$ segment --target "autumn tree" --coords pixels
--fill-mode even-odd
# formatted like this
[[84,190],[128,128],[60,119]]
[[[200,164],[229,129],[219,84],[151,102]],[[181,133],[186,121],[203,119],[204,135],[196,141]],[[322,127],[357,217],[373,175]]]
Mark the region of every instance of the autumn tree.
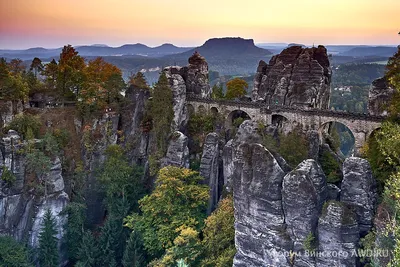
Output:
[[78,55],[78,52],[70,45],[64,46],[60,55],[60,58],[58,66],[57,85],[60,94],[63,101],[69,98],[75,98],[75,95],[78,95],[81,88],[84,80],[84,76],[83,71],[85,67],[85,63],[84,58]]
[[238,78],[235,78],[227,82],[226,86],[227,88],[226,96],[224,96],[228,99],[233,99],[241,97],[245,95],[246,95],[247,91],[246,90],[248,87],[248,85],[246,81],[242,79]]
[[13,75],[21,74],[25,71],[25,67],[22,60],[18,58],[11,60],[8,65],[10,70]]
[[[16,67],[11,66],[13,65],[8,64],[4,58],[0,58],[0,100],[4,100],[11,101],[15,102],[19,100],[24,100],[27,98],[29,89],[28,84],[24,80],[22,76],[22,72],[16,71],[15,70]],[[13,62],[17,65],[18,63]],[[12,67],[14,70],[13,72]]]
[[104,109],[110,104],[118,102],[121,98],[121,93],[125,88],[125,83],[123,79],[121,70],[114,65],[104,61],[101,57],[95,59],[90,61],[84,70],[85,78],[82,89],[78,94],[79,100],[79,107],[83,113],[88,114]]
[[136,75],[132,74],[129,78],[129,84],[134,86],[139,89],[149,89],[149,87],[145,78],[144,74],[141,72],[137,72]]

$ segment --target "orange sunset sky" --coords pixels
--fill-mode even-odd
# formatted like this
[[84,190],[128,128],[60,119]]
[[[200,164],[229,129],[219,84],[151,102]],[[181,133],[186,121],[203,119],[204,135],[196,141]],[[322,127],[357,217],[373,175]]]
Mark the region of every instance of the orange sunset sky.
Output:
[[213,37],[237,36],[254,39],[256,43],[267,42],[295,42],[309,44],[367,44],[396,45],[400,43],[400,4],[400,0],[249,0],[119,0],[0,0],[0,48],[16,49],[34,47],[59,47],[68,43],[73,45],[92,44],[106,44],[112,46],[117,46],[127,43],[142,43],[153,46],[168,42],[183,46],[196,46]]

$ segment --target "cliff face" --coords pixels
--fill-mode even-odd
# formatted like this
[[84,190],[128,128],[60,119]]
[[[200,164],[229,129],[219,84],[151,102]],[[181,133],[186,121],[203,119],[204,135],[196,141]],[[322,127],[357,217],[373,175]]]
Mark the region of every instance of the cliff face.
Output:
[[[224,149],[224,169],[228,170],[230,182],[233,186],[235,213],[235,242],[237,250],[234,260],[234,266],[358,266],[358,259],[352,253],[358,246],[360,238],[370,230],[376,204],[376,186],[368,162],[363,159],[354,157],[345,160],[343,166],[344,178],[340,188],[326,182],[326,177],[317,161],[310,159],[303,161],[293,171],[283,167],[285,162],[280,162],[279,155],[274,155],[259,143],[256,124],[250,121],[245,121],[239,128],[236,138],[228,142]],[[326,256],[331,251],[348,253],[341,257]],[[316,251],[315,255],[307,254],[306,250]],[[231,158],[233,163],[228,163]]]
[[[4,181],[0,180],[0,234],[9,235],[13,236],[18,240],[28,240],[32,247],[38,247],[38,236],[42,226],[41,224],[46,210],[49,209],[55,218],[56,223],[57,237],[60,239],[59,246],[61,246],[61,238],[64,232],[63,226],[67,217],[59,214],[69,202],[69,198],[65,191],[64,182],[60,159],[55,157],[50,170],[45,176],[47,183],[47,198],[36,194],[33,186],[38,182],[29,183],[29,178],[25,174],[26,162],[24,154],[18,152],[24,147],[20,137],[17,132],[10,130],[7,135],[0,140],[0,165],[4,164],[5,168],[13,173],[15,177],[15,181],[9,184]],[[4,170],[0,169],[0,178]]]
[[368,108],[368,112],[372,115],[387,115],[389,102],[392,98],[395,91],[394,89],[390,87],[386,80],[387,79],[383,77],[373,81],[369,91]]
[[261,101],[265,102],[269,105],[274,104],[293,106],[303,106],[327,109],[329,105],[331,70],[326,48],[322,46],[318,46],[318,48],[303,48],[300,46],[292,46],[282,51],[280,54],[273,57],[267,65],[264,61],[260,61],[254,80],[254,86],[252,94],[253,101]]

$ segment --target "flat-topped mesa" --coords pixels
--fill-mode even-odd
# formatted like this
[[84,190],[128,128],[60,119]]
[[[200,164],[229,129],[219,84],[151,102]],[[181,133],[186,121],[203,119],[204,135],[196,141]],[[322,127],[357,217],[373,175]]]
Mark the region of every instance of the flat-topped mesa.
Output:
[[327,109],[329,105],[331,74],[332,73],[326,48],[320,45],[319,47],[305,48],[298,46],[292,46],[285,49],[280,54],[273,56],[268,64],[263,61],[260,61],[254,80],[254,85],[252,95],[252,101],[262,101],[269,105],[280,105],[308,107]]
[[394,89],[390,87],[385,77],[381,77],[373,81],[369,91],[368,107],[368,111],[370,115],[381,115],[385,116],[388,112],[389,104],[392,98],[395,91]]

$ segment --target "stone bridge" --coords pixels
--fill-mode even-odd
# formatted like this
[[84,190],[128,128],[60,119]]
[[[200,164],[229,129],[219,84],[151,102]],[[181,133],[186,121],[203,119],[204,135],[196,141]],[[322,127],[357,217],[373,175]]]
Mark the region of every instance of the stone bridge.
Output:
[[226,123],[231,125],[233,118],[233,114],[239,111],[244,112],[254,121],[259,121],[267,125],[279,123],[285,123],[285,129],[292,129],[300,124],[304,129],[317,130],[320,135],[320,141],[323,142],[322,133],[332,122],[336,122],[341,123],[347,127],[353,134],[355,141],[355,150],[357,154],[363,145],[374,130],[380,128],[381,124],[385,117],[381,116],[374,116],[366,114],[353,113],[337,111],[316,109],[308,109],[296,107],[278,105],[268,106],[264,103],[260,103],[248,101],[228,100],[217,100],[190,95],[187,95],[187,99],[186,103],[187,107],[195,112],[217,112],[226,118]]

